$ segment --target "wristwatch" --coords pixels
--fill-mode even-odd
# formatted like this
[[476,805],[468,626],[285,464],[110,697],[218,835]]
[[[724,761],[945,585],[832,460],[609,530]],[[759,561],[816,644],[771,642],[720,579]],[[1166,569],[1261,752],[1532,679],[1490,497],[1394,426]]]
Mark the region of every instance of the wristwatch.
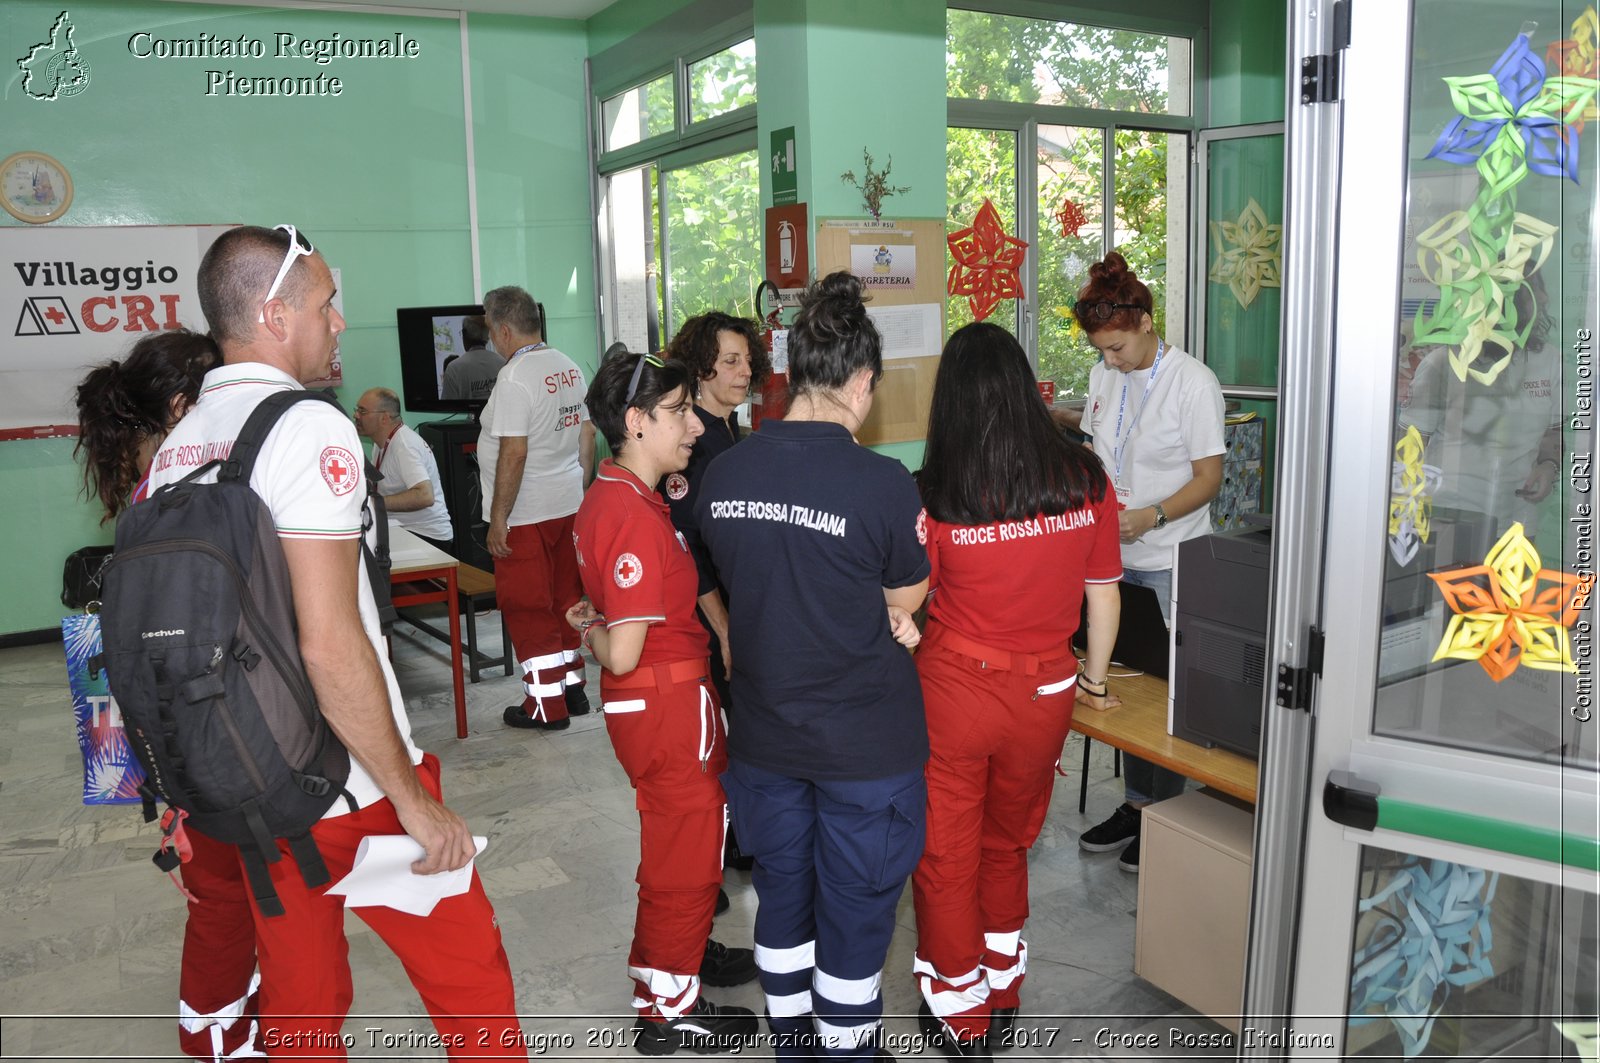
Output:
[[1154,528],[1159,529],[1165,527],[1169,521],[1162,505],[1158,503],[1151,506],[1156,516]]

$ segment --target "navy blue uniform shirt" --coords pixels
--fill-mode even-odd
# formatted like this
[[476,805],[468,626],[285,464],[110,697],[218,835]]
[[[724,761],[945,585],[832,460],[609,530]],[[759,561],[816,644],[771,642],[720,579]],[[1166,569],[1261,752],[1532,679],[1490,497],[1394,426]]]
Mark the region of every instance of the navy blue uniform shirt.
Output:
[[917,584],[929,575],[929,562],[919,538],[920,498],[909,472],[898,462],[857,445],[846,428],[833,423],[775,421],[716,459],[701,480],[696,508],[700,532],[729,595],[733,698],[739,709],[729,730],[729,756],[771,772],[814,779],[873,779],[919,770],[929,757],[920,685],[911,655],[891,637],[883,590]]
[[663,477],[657,491],[667,500],[673,525],[682,534],[695,561],[699,575],[698,598],[721,586],[701,536],[695,509],[700,483],[711,461],[738,443],[739,426],[737,409],[726,419],[719,418],[697,405],[692,410],[704,425],[704,433],[695,440],[689,463],[684,470]]

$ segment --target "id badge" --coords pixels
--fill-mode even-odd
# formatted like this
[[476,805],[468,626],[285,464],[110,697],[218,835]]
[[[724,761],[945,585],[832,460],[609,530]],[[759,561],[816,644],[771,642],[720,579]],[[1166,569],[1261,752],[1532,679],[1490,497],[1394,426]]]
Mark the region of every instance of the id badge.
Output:
[[1114,487],[1119,503],[1122,508],[1126,508],[1131,499],[1131,485],[1121,480],[1115,480]]

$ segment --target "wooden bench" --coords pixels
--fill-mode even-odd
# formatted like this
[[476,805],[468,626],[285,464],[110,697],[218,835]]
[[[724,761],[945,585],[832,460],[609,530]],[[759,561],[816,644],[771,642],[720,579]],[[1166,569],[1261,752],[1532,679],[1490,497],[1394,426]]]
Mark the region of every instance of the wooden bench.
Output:
[[[483,669],[503,666],[505,676],[513,675],[514,653],[501,611],[502,653],[496,657],[491,657],[477,650],[477,610],[495,596],[496,587],[494,574],[461,562],[456,571],[458,597],[464,614],[466,635],[465,653],[471,683],[477,683]],[[404,611],[401,616],[408,623],[426,633],[449,644],[448,634],[427,622]]]

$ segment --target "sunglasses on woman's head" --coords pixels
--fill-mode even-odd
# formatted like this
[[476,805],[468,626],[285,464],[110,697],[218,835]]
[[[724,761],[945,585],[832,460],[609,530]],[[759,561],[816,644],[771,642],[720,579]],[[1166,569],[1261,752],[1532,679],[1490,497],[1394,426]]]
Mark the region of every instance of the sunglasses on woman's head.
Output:
[[634,398],[640,383],[643,370],[647,363],[658,368],[664,368],[664,361],[655,354],[643,354],[631,376],[625,399],[625,405],[631,404]]
[[1074,306],[1074,310],[1080,315],[1091,320],[1102,321],[1109,320],[1117,311],[1126,309],[1137,310],[1144,310],[1140,305],[1105,301],[1090,301],[1078,300]]

